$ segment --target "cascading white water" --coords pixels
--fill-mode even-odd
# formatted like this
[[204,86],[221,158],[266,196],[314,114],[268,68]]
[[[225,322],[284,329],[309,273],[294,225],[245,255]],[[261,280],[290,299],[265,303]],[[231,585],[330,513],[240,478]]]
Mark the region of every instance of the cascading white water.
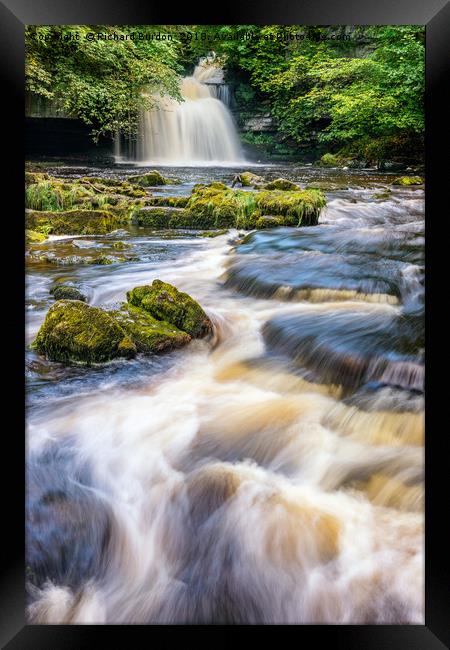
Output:
[[184,101],[179,102],[171,98],[158,98],[157,106],[152,110],[143,112],[140,119],[140,131],[137,144],[136,161],[143,163],[168,165],[234,164],[245,161],[236,129],[230,112],[222,99],[228,99],[228,89],[221,90],[223,83],[223,70],[213,63],[212,58],[205,58],[200,61],[192,76],[183,78],[180,84],[180,90]]

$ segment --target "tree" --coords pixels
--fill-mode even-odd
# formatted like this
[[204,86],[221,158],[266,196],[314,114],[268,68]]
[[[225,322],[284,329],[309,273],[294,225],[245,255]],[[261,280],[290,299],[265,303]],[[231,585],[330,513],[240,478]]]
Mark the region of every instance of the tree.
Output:
[[[153,38],[162,30],[157,26],[99,26],[75,25],[71,26],[26,26],[26,90],[49,100],[55,100],[68,114],[78,118],[91,127],[92,135],[95,141],[103,134],[113,134],[119,130],[132,134],[136,132],[139,111],[154,105],[154,94],[166,94],[179,99],[179,74],[182,70],[178,63],[179,42],[175,40],[157,40]],[[165,27],[163,31],[176,37],[176,28]],[[147,38],[140,40],[131,39],[131,34],[142,34]],[[148,90],[147,94],[142,93],[143,88]]]

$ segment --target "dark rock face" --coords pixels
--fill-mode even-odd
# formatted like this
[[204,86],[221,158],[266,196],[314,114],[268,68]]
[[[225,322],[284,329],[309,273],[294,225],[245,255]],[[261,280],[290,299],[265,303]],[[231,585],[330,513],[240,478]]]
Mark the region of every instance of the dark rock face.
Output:
[[56,300],[60,300],[64,299],[69,300],[78,300],[84,302],[87,300],[86,296],[80,291],[76,288],[71,286],[65,285],[59,285],[52,288],[50,292]]

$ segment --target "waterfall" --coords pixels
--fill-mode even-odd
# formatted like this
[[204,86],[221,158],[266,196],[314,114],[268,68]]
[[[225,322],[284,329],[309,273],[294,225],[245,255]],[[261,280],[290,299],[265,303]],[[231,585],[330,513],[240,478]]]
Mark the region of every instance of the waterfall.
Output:
[[[141,112],[135,162],[150,164],[171,165],[224,165],[245,162],[239,139],[231,114],[227,107],[229,100],[229,89],[223,82],[223,70],[214,63],[211,56],[200,60],[194,71],[193,75],[183,78],[180,83],[180,91],[183,98],[182,103],[167,97],[157,98],[157,105],[151,110]],[[116,159],[120,159],[120,149],[116,147]]]

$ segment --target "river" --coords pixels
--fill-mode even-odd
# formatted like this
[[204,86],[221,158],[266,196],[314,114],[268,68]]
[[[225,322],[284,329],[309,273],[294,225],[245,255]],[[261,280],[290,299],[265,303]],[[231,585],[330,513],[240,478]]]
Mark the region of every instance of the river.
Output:
[[[57,237],[31,247],[34,258],[27,271],[27,345],[32,341],[52,301],[49,290],[56,282],[73,282],[87,293],[90,304],[110,308],[123,301],[127,290],[159,277],[196,298],[215,324],[214,336],[165,355],[116,361],[92,369],[51,363],[27,348],[27,524],[28,568],[35,586],[29,586],[29,621],[45,623],[424,623],[423,378],[424,189],[391,187],[392,175],[375,172],[324,170],[292,164],[256,168],[255,172],[305,183],[314,180],[343,183],[348,188],[327,192],[328,203],[316,227],[273,229],[250,234],[234,231],[211,239],[192,232],[157,232],[131,227],[126,237],[128,261],[107,266],[83,264],[83,256],[112,250],[113,237]],[[237,168],[164,168],[164,174],[180,177],[183,183],[158,190],[172,195],[187,195],[195,183],[216,180],[230,184]],[[68,165],[57,169],[60,176],[124,176],[136,170],[130,165],[84,169]],[[38,251],[48,257],[36,261]]]

